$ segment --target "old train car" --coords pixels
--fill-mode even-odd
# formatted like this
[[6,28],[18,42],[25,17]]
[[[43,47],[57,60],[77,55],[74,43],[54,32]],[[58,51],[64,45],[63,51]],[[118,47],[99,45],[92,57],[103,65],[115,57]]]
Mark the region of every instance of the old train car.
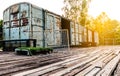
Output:
[[99,42],[98,33],[89,29],[85,28],[85,27],[74,22],[68,19],[62,17],[61,20],[61,25],[62,29],[68,29],[69,36],[70,40],[69,39],[70,46],[75,47],[77,46],[78,47],[93,46],[95,46],[99,44]]
[[[93,33],[84,27],[78,24],[73,22],[73,21],[66,19],[62,17],[61,16],[49,11],[31,4],[26,2],[22,2],[22,3],[15,4],[9,7],[4,11],[3,16],[3,24],[4,22],[3,29],[3,42],[2,40],[3,46],[3,50],[13,50],[17,47],[26,46],[30,46],[51,47],[60,47],[63,45],[68,45],[70,44],[72,46],[82,46],[82,45],[86,46],[86,43],[91,42],[89,43],[93,43],[93,44],[97,42],[97,40],[96,38],[92,38],[94,33]],[[65,31],[60,31],[64,29],[68,29],[68,34],[69,38],[67,38],[67,33],[66,35]],[[94,36],[98,36],[96,34],[96,32]]]
[[[3,41],[4,47],[9,48],[7,47],[28,46],[37,46],[46,47],[50,45],[60,45],[61,43],[61,36],[59,32],[54,32],[55,30],[59,31],[61,28],[61,24],[60,26],[61,21],[61,17],[60,16],[49,11],[43,9],[34,5],[33,5],[29,3],[23,2],[21,3],[15,4],[9,7],[4,11],[3,16],[4,24],[3,29],[3,33],[4,39]],[[47,31],[44,31],[45,30]]]

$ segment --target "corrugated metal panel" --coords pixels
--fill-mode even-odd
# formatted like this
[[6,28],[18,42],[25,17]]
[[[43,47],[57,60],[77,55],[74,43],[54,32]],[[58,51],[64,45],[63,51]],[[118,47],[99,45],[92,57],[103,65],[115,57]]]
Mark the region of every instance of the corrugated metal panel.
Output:
[[19,13],[14,13],[16,14],[11,14],[10,16],[10,20],[14,20],[14,21],[19,19]]
[[79,40],[78,33],[75,33],[76,37],[75,35],[76,40],[75,38],[76,45],[79,45]]
[[75,45],[75,33],[73,31],[71,34],[71,45]]
[[[4,27],[2,28],[7,28],[5,29],[4,29],[5,33],[5,37],[3,38],[9,38],[9,36],[11,40],[18,39],[28,39],[29,37],[29,20],[28,16],[29,18],[29,13],[30,9],[29,8],[29,4],[25,3],[19,3],[21,4],[16,4],[7,9],[4,13],[4,21],[8,21],[6,22],[4,22]],[[10,31],[10,35],[8,34],[9,33],[8,29],[7,29],[9,27]],[[12,26],[9,26],[10,24]],[[9,16],[10,14],[10,18]],[[8,31],[8,33],[7,32],[6,31]]]
[[88,42],[92,42],[92,31],[90,30],[88,30]]
[[83,42],[83,41],[82,37],[83,39],[82,35],[83,36],[80,32],[79,35],[79,42]]
[[56,16],[50,13],[45,12],[47,13],[44,15],[46,15],[45,18],[46,20],[51,22],[52,20],[54,23],[54,16]]
[[79,26],[79,33],[82,33],[84,31],[84,27],[80,25]]
[[55,40],[55,44],[57,45],[61,45],[62,40],[61,35],[62,32],[58,31],[56,31],[54,32]]
[[46,30],[44,33],[45,37],[45,41],[46,43],[45,44],[46,46],[55,45],[55,41],[54,34],[53,30]]
[[70,26],[71,32],[75,32],[75,27],[74,22],[70,22]]
[[31,19],[26,18],[22,18],[21,21],[21,26],[29,26],[30,20]]
[[59,17],[55,17],[55,25],[54,29],[56,30],[60,30],[61,28],[61,18]]
[[[33,26],[33,39],[37,39],[37,44],[35,45],[39,46],[43,46],[43,28],[38,26]],[[38,32],[35,32],[36,31]]]
[[29,33],[30,29],[29,31],[29,26],[24,26],[19,28],[21,29],[20,32],[21,32],[20,35],[20,39],[29,39]]
[[19,27],[20,26],[19,21],[20,20],[16,20],[11,22],[11,26],[12,28],[15,27]]
[[9,17],[10,13],[9,14],[9,9],[5,10],[3,14],[3,18],[4,22],[9,21]]
[[4,40],[9,40],[9,28],[5,28],[7,29],[3,29],[4,35]]
[[43,26],[43,20],[38,18],[32,18],[32,25]]
[[18,39],[19,39],[20,35],[19,34],[19,28],[10,28],[10,38],[11,40]]
[[22,18],[29,17],[29,11],[28,13],[29,9],[29,4],[24,4],[26,3],[20,5],[20,17]]
[[10,23],[8,22],[4,22],[4,24],[3,28],[7,28],[10,27]]
[[53,21],[49,21],[47,20],[45,24],[45,29],[48,30],[53,30],[54,24],[54,22]]
[[75,24],[75,32],[78,33],[79,29],[79,25],[77,24]]
[[84,28],[83,40],[85,42],[87,42],[87,30],[88,29]]
[[14,4],[16,5],[11,6],[10,11],[11,14],[14,14],[19,12],[19,4]]
[[35,8],[33,5],[32,10],[32,18],[38,18],[43,19],[43,16],[42,9]]
[[97,32],[94,32],[94,41],[95,39],[94,43],[95,41],[98,45],[99,43],[99,37]]

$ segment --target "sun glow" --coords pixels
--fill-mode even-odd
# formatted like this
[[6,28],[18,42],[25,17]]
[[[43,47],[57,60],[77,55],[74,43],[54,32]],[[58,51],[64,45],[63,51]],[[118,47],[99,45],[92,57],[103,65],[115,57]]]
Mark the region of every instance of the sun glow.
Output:
[[101,12],[105,12],[111,19],[116,19],[120,21],[120,8],[119,10],[120,4],[120,0],[92,0],[89,6],[89,13],[88,11],[89,15],[92,15],[94,17],[98,16]]

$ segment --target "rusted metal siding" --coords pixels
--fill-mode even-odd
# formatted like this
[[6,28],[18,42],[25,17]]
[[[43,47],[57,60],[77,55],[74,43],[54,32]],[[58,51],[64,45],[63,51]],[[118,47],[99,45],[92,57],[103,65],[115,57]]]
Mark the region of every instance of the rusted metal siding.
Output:
[[19,19],[19,13],[14,13],[16,14],[10,14],[10,20],[14,20],[15,21]]
[[74,22],[70,22],[70,27],[71,31],[70,29],[71,32],[75,32],[75,27]]
[[79,34],[77,33],[75,33],[75,36],[76,40],[75,38],[76,45],[79,45]]
[[82,43],[83,41],[83,36],[80,32],[79,35],[79,40],[78,38],[80,44],[81,41]]
[[[5,32],[5,35],[4,36],[5,40],[10,40],[8,39],[9,37],[11,41],[12,40],[19,39],[28,39],[29,37],[29,32],[24,32],[26,31],[24,30],[29,31],[29,24],[30,26],[29,21],[29,17],[28,19],[29,15],[29,4],[25,3],[19,3],[21,4],[17,4],[13,5],[5,10],[3,15],[4,17],[4,27],[3,28]],[[8,32],[7,34],[6,32],[7,30]],[[9,32],[9,36],[8,34]]]
[[83,42],[87,42],[87,30],[88,29],[84,28],[83,37]]
[[75,32],[78,33],[79,31],[79,25],[77,24],[75,24]]
[[54,29],[56,30],[60,30],[61,28],[61,18],[59,17],[55,17],[55,25]]
[[88,42],[92,42],[92,31],[90,30],[88,30]]
[[84,27],[81,25],[79,25],[79,33],[81,33],[82,34],[84,30]]
[[43,26],[43,20],[38,18],[32,18],[32,25]]
[[[37,46],[43,46],[43,28],[38,26],[33,26],[33,39],[36,39],[37,41],[36,47]],[[38,32],[35,32],[36,31]]]
[[50,12],[46,11],[45,12],[45,33],[44,31],[45,37],[45,45],[48,46],[60,45],[62,41],[61,34],[60,29],[61,31],[61,17],[56,15]]
[[19,28],[11,28],[10,31],[10,40],[12,40],[19,39],[20,35],[19,34]]
[[55,19],[54,18],[55,22],[55,26],[54,24],[55,33],[54,31],[55,35],[54,33],[55,41],[56,46],[57,45],[61,45],[62,40],[62,36],[60,35],[62,35],[61,26],[61,18],[56,16],[54,17]]
[[20,18],[25,18],[29,17],[29,13],[30,9],[29,4],[23,3],[24,4],[20,4]]
[[9,9],[6,9],[3,14],[3,18],[4,22],[9,21],[9,17],[10,13],[9,14]]
[[73,31],[71,34],[71,45],[75,45],[75,33]]
[[29,35],[30,27],[29,26],[25,26],[20,28],[21,29],[20,32],[20,39],[29,39]]
[[54,41],[55,37],[54,39],[54,34],[53,30],[47,30],[44,32],[45,38],[45,45],[46,47],[49,46],[55,45],[55,39]]
[[32,5],[31,12],[32,10],[31,18],[32,16],[32,24],[31,22],[32,26],[32,30],[31,28],[32,32],[31,30],[32,36],[32,38],[37,40],[36,46],[40,46],[43,47],[44,45],[43,46],[44,42],[43,40],[45,39],[43,39],[44,35],[43,32],[44,32],[43,28],[44,30],[43,26],[44,28],[43,17],[43,10],[40,8],[38,8]]
[[71,41],[71,45],[75,45],[76,44],[75,40],[76,40],[75,27],[75,23],[71,21],[70,24],[70,35]]
[[99,44],[99,37],[98,32],[94,32],[94,40],[96,41],[93,41],[97,44]]
[[9,35],[10,37],[9,33],[9,29],[5,28],[7,29],[3,29],[4,40],[9,40]]
[[10,27],[10,22],[8,21],[9,22],[4,22],[3,29]]
[[33,6],[32,6],[31,10],[32,8],[32,18],[36,18],[43,19],[43,13],[41,8],[37,8]]

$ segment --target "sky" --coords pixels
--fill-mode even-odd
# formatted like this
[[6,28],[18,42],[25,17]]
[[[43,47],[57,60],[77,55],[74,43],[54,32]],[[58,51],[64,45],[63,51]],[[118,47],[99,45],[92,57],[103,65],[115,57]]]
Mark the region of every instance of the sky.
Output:
[[[100,13],[104,11],[110,18],[119,20],[120,22],[120,0],[92,0],[92,1],[89,6],[89,10],[88,14],[94,17],[98,16]],[[64,6],[63,1],[64,0],[0,0],[1,4],[0,5],[0,19],[3,19],[3,11],[8,7],[13,4],[21,2],[29,2],[35,5],[48,10],[60,15],[64,14],[63,13],[63,11],[61,11],[61,8]]]
[[120,0],[92,0],[92,1],[89,6],[89,14],[93,16],[94,17],[98,16],[100,13],[104,11],[105,13],[106,11],[106,14],[110,17],[108,18],[119,20],[120,22]]
[[32,3],[32,4],[40,7],[48,10],[57,14],[62,15],[63,13],[61,10],[62,7],[64,6],[63,1],[64,0],[0,0],[1,4],[0,2],[0,19],[3,19],[3,11],[10,6],[16,3],[23,2],[27,2]]

